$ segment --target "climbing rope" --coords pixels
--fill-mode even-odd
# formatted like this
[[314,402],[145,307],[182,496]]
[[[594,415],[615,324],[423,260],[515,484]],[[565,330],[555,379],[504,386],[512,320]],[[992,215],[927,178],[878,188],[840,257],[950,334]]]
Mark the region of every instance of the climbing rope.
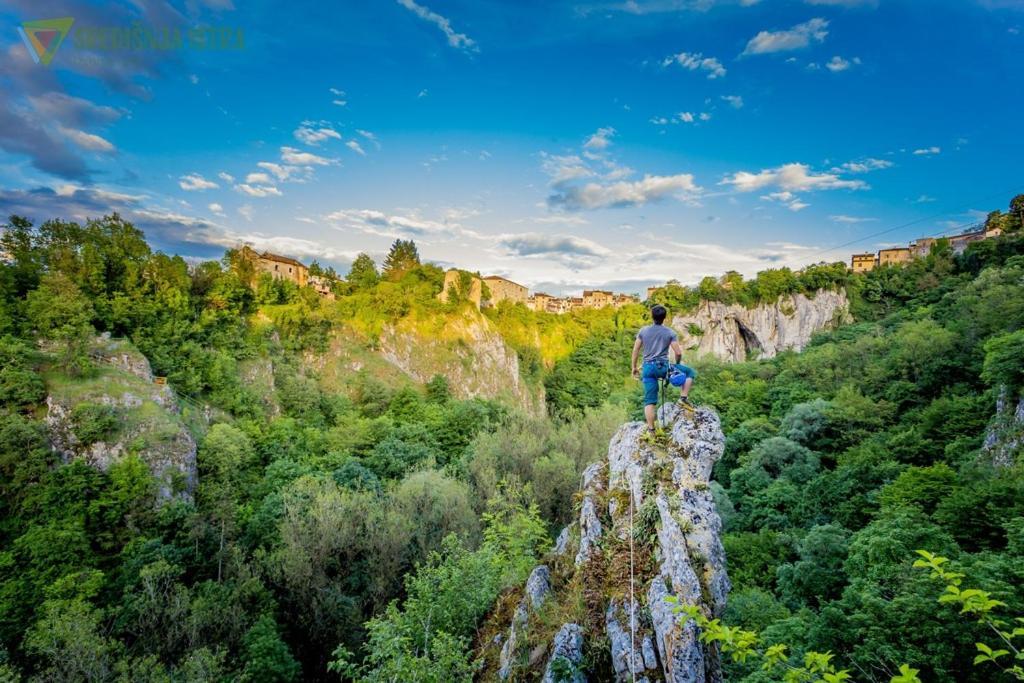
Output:
[[634,584],[634,552],[633,519],[634,497],[633,488],[631,483],[629,483],[630,495],[629,520],[630,569],[630,671],[632,678],[632,683],[636,683],[635,661],[635,634],[636,630],[635,611]]

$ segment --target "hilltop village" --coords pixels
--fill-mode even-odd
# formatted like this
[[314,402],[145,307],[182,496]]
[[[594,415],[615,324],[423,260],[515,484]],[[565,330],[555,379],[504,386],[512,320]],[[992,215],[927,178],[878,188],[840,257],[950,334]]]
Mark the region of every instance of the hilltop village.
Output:
[[[465,297],[479,308],[493,306],[503,301],[523,304],[532,310],[560,314],[583,309],[598,309],[608,307],[619,307],[626,304],[639,302],[639,297],[615,293],[605,290],[584,290],[581,297],[557,297],[543,292],[529,293],[529,288],[499,275],[479,276],[456,269],[446,271],[443,289],[437,298],[446,302],[463,287],[463,279],[469,279]],[[311,275],[308,267],[295,259],[265,251],[260,253],[245,245],[241,250],[243,257],[251,261],[257,273],[266,273],[275,279],[290,281],[301,287],[310,287],[323,297],[331,300],[335,298],[331,278],[323,275]]]
[[955,236],[945,238],[923,237],[912,242],[906,247],[895,247],[882,249],[875,253],[870,252],[853,254],[851,258],[850,269],[856,273],[868,272],[878,266],[902,264],[908,262],[912,259],[926,256],[934,245],[941,239],[947,239],[954,254],[962,253],[969,244],[999,236],[1004,231],[999,227],[991,227],[983,226]]
[[[562,314],[578,310],[617,307],[641,301],[638,296],[616,293],[606,290],[584,290],[579,297],[559,297],[540,291],[530,293],[528,287],[498,275],[479,276],[470,272],[454,268],[446,271],[443,289],[438,295],[439,300],[447,302],[459,292],[479,308],[494,306],[504,301],[522,304],[534,311]],[[1002,228],[982,226],[949,238],[923,237],[912,242],[906,247],[893,247],[852,255],[849,267],[853,273],[863,273],[880,266],[904,264],[915,258],[926,256],[939,239],[946,239],[954,253],[962,253],[969,244],[1002,235]],[[332,286],[333,279],[326,275],[310,275],[310,268],[295,259],[265,251],[260,253],[245,245],[242,250],[243,255],[253,263],[257,273],[268,273],[271,277],[290,281],[301,287],[310,287],[323,297],[333,301],[335,296]],[[646,294],[648,300],[654,297],[664,285],[647,287]]]

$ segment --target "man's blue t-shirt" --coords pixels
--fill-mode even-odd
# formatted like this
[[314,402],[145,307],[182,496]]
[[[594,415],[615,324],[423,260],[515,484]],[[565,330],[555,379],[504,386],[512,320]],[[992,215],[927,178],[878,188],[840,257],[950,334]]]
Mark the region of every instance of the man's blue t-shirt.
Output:
[[638,332],[637,337],[641,342],[643,347],[643,359],[644,363],[662,360],[667,360],[671,343],[677,340],[677,335],[672,329],[662,324],[651,324],[643,328]]

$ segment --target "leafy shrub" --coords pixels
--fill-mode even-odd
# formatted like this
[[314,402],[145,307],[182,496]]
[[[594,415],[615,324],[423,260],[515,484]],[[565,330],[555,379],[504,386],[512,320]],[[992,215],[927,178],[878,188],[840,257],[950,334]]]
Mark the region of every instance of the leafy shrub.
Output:
[[119,425],[118,412],[113,406],[83,402],[76,405],[71,412],[70,418],[72,432],[81,445],[88,447],[97,442],[108,441],[116,435]]

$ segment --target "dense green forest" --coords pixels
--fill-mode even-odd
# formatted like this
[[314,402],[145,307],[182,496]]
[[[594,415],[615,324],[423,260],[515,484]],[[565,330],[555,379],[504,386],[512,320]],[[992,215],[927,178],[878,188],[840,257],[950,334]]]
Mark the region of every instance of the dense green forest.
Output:
[[[438,301],[444,272],[421,261],[412,243],[398,243],[381,269],[362,255],[329,303],[308,289],[258,276],[239,250],[197,266],[150,249],[141,232],[115,215],[86,223],[9,221],[0,239],[0,616],[0,680],[125,681],[464,680],[473,677],[476,628],[505,590],[522,582],[573,513],[580,472],[604,454],[612,432],[639,409],[639,390],[628,378],[628,350],[645,311],[641,305],[555,317],[504,304],[483,314],[516,353],[523,383],[546,392],[549,417],[501,399],[462,398],[441,373],[426,383],[396,378],[369,361],[385,328],[396,321],[430,330],[472,308],[465,300]],[[997,463],[981,446],[999,397],[1014,405],[1024,390],[1024,243],[1018,214],[990,214],[1007,233],[954,255],[944,240],[925,259],[852,277],[840,264],[766,273],[726,288],[679,288],[678,297],[735,297],[748,304],[782,293],[845,286],[857,323],[818,335],[805,351],[733,365],[701,360],[694,398],[719,410],[728,439],[715,484],[733,588],[725,621],[760,631],[766,643],[786,642],[797,659],[806,651],[828,651],[859,680],[886,681],[906,662],[930,681],[1010,680],[997,666],[973,667],[981,628],[937,600],[940,588],[911,564],[918,548],[940,553],[998,600],[1007,615],[1024,614],[1024,476],[1020,459]],[[103,359],[101,333],[149,362],[177,393],[173,407],[103,400],[102,388],[134,384]],[[82,448],[123,439],[124,454],[104,470],[53,451],[47,399],[70,396],[69,430]],[[176,426],[195,437],[197,484],[176,480],[166,492],[146,462]],[[328,382],[311,361],[341,339],[353,344],[362,366]],[[728,680],[768,681],[754,664],[733,663]],[[254,367],[266,368],[271,381],[255,381]],[[142,419],[164,430],[137,431]]]

